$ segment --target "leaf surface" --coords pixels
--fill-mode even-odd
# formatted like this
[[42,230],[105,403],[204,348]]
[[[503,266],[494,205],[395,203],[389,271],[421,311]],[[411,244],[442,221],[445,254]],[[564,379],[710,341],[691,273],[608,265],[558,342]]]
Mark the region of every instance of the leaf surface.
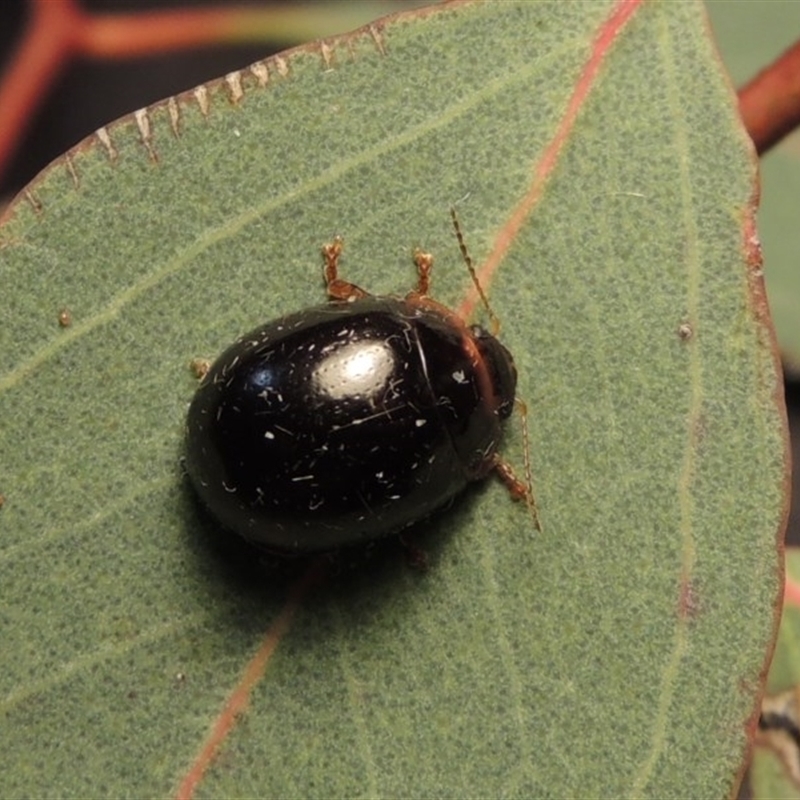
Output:
[[[752,238],[754,162],[697,3],[467,3],[402,15],[349,36],[304,47],[112,124],[50,167],[12,205],[0,230],[0,489],[7,499],[0,513],[2,796],[393,796],[707,796],[731,793],[746,752],[782,586],[778,546],[788,500],[786,443],[781,384]],[[187,364],[195,357],[213,357],[239,335],[266,320],[323,300],[318,246],[337,232],[346,236],[342,275],[375,293],[405,293],[414,283],[411,249],[420,245],[436,254],[433,295],[466,312],[475,307],[448,216],[454,204],[519,371],[519,393],[529,407],[530,450],[543,531],[490,480],[417,531],[432,563],[425,575],[411,571],[400,554],[313,585],[227,562],[209,542],[212,526],[199,514],[179,469],[185,411],[196,384]],[[524,462],[521,427],[512,421],[503,450],[513,464]],[[64,307],[73,323],[58,327]]]
[[[800,133],[794,132],[763,157],[760,163],[761,199],[759,214],[759,229],[764,249],[766,285],[784,364],[790,378],[796,379],[800,371],[800,272],[797,268],[797,254],[800,249],[800,230],[796,223],[797,198],[800,194]],[[774,60],[797,39],[797,6],[790,0],[780,0],[764,5],[723,0],[709,3],[708,10],[724,61],[738,87],[743,85]],[[751,34],[757,28],[758,36]]]

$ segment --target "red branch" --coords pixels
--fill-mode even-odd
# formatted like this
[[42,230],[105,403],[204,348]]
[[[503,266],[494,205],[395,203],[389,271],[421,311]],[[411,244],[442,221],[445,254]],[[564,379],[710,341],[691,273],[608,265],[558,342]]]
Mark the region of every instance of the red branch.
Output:
[[745,126],[752,139],[759,154],[764,153],[800,124],[800,42],[797,42],[738,92],[740,113]]
[[52,2],[45,0],[33,0],[31,7],[32,15],[28,30],[16,50],[8,68],[0,80],[0,176],[3,171],[44,95],[74,50],[74,37],[81,24],[82,12],[72,0],[59,0]]

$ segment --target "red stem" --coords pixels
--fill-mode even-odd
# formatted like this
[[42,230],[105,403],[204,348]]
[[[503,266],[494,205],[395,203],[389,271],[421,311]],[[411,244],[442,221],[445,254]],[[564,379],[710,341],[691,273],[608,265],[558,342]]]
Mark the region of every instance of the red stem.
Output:
[[33,0],[31,4],[31,18],[28,28],[11,60],[9,67],[0,78],[0,175],[9,160],[46,92],[75,48],[76,36],[82,22],[83,13],[73,0]]
[[122,58],[218,43],[231,38],[234,31],[247,30],[248,16],[255,31],[259,32],[263,26],[264,13],[250,11],[240,5],[207,9],[139,12],[129,14],[97,14],[87,18],[80,39],[80,50],[82,54],[100,58]]
[[798,41],[739,91],[739,101],[740,113],[746,128],[752,139],[759,154],[764,153],[800,124],[800,41]]

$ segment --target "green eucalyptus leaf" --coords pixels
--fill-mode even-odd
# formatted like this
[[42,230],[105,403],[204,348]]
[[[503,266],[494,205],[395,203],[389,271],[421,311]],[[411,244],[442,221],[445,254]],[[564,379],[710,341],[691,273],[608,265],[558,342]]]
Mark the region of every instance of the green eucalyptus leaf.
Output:
[[[111,124],[48,168],[9,208],[0,231],[0,425],[1,749],[0,795],[23,796],[505,796],[718,796],[733,791],[747,752],[782,586],[778,542],[788,501],[786,439],[781,383],[753,245],[754,159],[697,3],[464,3],[400,15],[345,37],[305,46]],[[488,481],[413,532],[431,564],[420,574],[391,552],[312,583],[266,565],[249,569],[213,546],[214,525],[199,513],[180,469],[185,411],[196,385],[189,361],[212,356],[257,324],[324,299],[319,246],[338,232],[346,238],[341,275],[375,293],[404,293],[413,286],[412,247],[434,252],[433,297],[462,310],[472,291],[448,217],[453,204],[519,370],[542,533],[496,481]],[[502,451],[521,472],[526,461],[522,425],[512,419]]]
[[[796,379],[800,371],[800,272],[797,255],[800,250],[800,228],[796,225],[798,197],[800,193],[800,135],[796,131],[763,157],[761,164],[761,206],[759,214],[759,229],[764,247],[765,273],[769,299],[783,359],[789,376]],[[774,60],[797,39],[797,7],[793,0],[775,0],[766,4],[744,3],[733,0],[716,0],[708,4],[708,10],[724,61],[737,85],[743,85]],[[754,29],[758,30],[758,36],[751,35]]]

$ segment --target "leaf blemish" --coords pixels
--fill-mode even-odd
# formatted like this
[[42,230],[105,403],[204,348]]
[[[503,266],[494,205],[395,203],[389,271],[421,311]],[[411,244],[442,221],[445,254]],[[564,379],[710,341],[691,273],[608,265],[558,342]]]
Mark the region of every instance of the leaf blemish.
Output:
[[700,612],[700,603],[696,589],[692,581],[684,578],[681,582],[678,611],[679,615],[682,619],[694,619],[698,617]]

